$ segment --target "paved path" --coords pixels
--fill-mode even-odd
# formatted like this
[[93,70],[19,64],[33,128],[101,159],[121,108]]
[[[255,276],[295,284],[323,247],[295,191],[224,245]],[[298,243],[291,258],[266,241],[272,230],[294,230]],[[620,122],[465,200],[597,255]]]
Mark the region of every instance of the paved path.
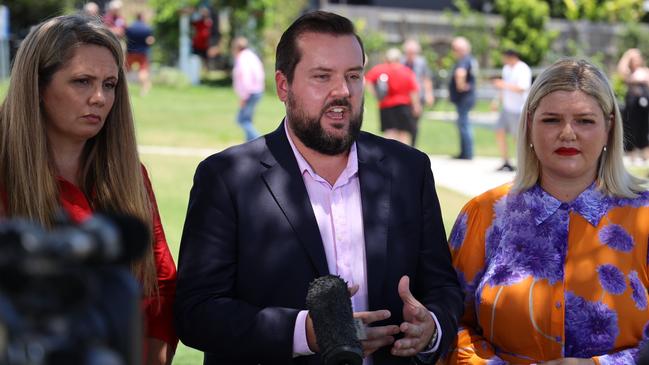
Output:
[[[445,187],[470,197],[477,195],[489,189],[512,180],[514,174],[510,172],[495,172],[502,162],[497,158],[477,157],[470,161],[464,160],[456,160],[452,159],[448,156],[442,156],[430,155],[431,165],[437,185]],[[214,149],[159,146],[139,146],[139,152],[143,154],[147,154],[177,156],[194,156],[203,158],[219,151]]]
[[465,195],[470,198],[505,183],[512,181],[514,176],[514,172],[500,172],[496,171],[502,164],[502,159],[491,157],[476,157],[472,160],[459,160],[453,159],[449,156],[430,155],[432,169],[435,179],[436,185],[450,189]]

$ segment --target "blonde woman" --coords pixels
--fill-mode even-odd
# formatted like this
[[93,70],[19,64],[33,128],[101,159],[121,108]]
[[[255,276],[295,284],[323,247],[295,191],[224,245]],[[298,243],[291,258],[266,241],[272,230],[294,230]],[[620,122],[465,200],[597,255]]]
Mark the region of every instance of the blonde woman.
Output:
[[95,211],[105,211],[132,215],[150,224],[153,239],[145,257],[132,265],[132,271],[142,284],[146,334],[145,349],[148,364],[167,364],[171,362],[177,339],[172,326],[171,305],[175,290],[176,269],[165,239],[150,182],[138,156],[133,122],[123,65],[124,57],[117,37],[95,19],[77,15],[54,18],[37,25],[23,41],[15,59],[8,92],[0,110],[0,183],[3,194],[2,211],[4,216],[26,218],[51,228],[57,210],[62,208],[75,221],[83,221]]
[[554,365],[635,364],[640,346],[648,339],[649,321],[648,288],[649,193],[640,180],[630,175],[624,168],[621,118],[614,94],[604,74],[588,61],[565,59],[557,62],[544,71],[533,84],[523,110],[519,131],[518,154],[519,167],[513,184],[495,188],[471,200],[462,210],[451,233],[449,241],[456,270],[465,294],[465,314],[461,322],[455,349],[448,357],[449,364],[550,364]]

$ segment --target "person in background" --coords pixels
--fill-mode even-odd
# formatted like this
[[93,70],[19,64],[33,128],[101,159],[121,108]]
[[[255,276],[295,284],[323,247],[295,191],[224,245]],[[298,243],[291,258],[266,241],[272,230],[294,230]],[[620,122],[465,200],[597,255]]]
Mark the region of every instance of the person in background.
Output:
[[98,5],[94,2],[90,1],[90,2],[85,3],[82,9],[82,13],[86,15],[86,16],[95,17],[100,17],[100,9]]
[[155,40],[152,28],[145,22],[143,13],[137,13],[135,20],[126,28],[127,58],[127,70],[131,71],[134,65],[138,64],[138,78],[141,86],[140,95],[144,96],[151,90],[151,84],[149,68],[149,47],[154,44]]
[[[416,76],[413,71],[401,63],[401,52],[396,48],[391,48],[386,53],[384,62],[373,67],[366,74],[367,86],[371,93],[377,96],[380,95],[377,88],[382,87],[386,88],[386,93],[379,101],[381,131],[383,132],[384,137],[397,140],[411,146],[417,127],[417,120],[421,113],[421,107]],[[388,84],[384,86],[379,85],[380,81]]]
[[415,357],[432,365],[454,339],[462,306],[460,291],[451,263],[429,159],[422,151],[361,131],[364,91],[364,55],[362,42],[349,19],[318,10],[301,16],[284,32],[277,47],[275,82],[279,99],[285,104],[286,116],[274,132],[209,157],[197,167],[180,248],[178,289],[174,308],[177,330],[184,343],[205,352],[204,364],[322,364],[321,349],[305,302],[309,285],[314,279],[329,274],[341,276],[355,292],[351,299],[355,317],[365,323],[367,338],[362,343],[366,364],[411,364]]
[[649,158],[649,68],[646,67],[645,62],[639,49],[632,48],[625,52],[618,63],[617,68],[618,73],[622,76],[627,86],[627,90],[625,98],[624,118],[625,134],[625,149],[631,158],[632,163],[641,165],[646,163]]
[[476,100],[476,85],[477,61],[471,56],[471,46],[468,40],[463,37],[456,37],[452,42],[451,49],[456,62],[451,73],[449,85],[449,93],[451,102],[455,105],[458,116],[457,123],[460,139],[460,154],[454,157],[457,159],[465,159],[469,160],[473,158],[473,133],[469,121],[469,112],[474,107]]
[[107,9],[104,15],[103,20],[104,24],[117,36],[120,41],[124,39],[126,26],[126,21],[122,15],[121,12],[123,4],[121,0],[111,0],[107,5]]
[[191,23],[193,28],[192,45],[192,52],[201,57],[203,69],[207,69],[208,54],[211,44],[211,34],[213,26],[213,20],[209,8],[205,6],[200,6],[197,11],[192,14]]
[[65,212],[73,222],[83,222],[97,211],[134,216],[147,223],[152,239],[143,257],[131,265],[133,273],[143,286],[142,306],[145,319],[145,364],[170,364],[178,341],[172,323],[172,302],[175,291],[176,269],[165,238],[153,191],[146,170],[139,160],[133,120],[123,67],[124,55],[118,39],[99,19],[76,15],[55,17],[35,26],[22,43],[16,56],[6,97],[0,108],[0,211],[4,217],[27,219],[51,229],[60,210]]
[[256,106],[263,95],[265,84],[265,75],[263,65],[260,59],[248,46],[248,40],[244,37],[236,37],[232,43],[232,52],[234,59],[234,65],[232,73],[233,85],[235,91],[239,98],[239,110],[237,116],[237,122],[244,131],[247,142],[259,136],[253,124],[253,118]]
[[[403,51],[406,57],[403,57],[401,62],[415,73],[419,90],[419,100],[422,107],[425,106],[432,107],[435,99],[433,91],[433,83],[432,74],[426,60],[421,54],[421,47],[418,41],[414,39],[407,39],[403,45]],[[411,145],[415,147],[418,130],[418,126],[421,113],[420,113],[419,117],[415,117],[415,126],[412,138]]]
[[641,345],[649,341],[648,263],[649,223],[649,194],[646,183],[627,172],[623,164],[623,135],[622,122],[615,95],[604,73],[586,60],[564,59],[556,62],[540,74],[532,85],[523,110],[524,117],[519,125],[518,168],[513,182],[488,191],[473,199],[461,210],[449,239],[454,264],[465,294],[465,313],[456,342],[455,350],[450,353],[447,364],[533,364],[560,365],[635,364]]
[[[510,49],[504,51],[502,55],[503,63],[502,78],[492,80],[492,84],[501,91],[499,100],[502,104],[496,130],[496,138],[503,160],[503,164],[497,171],[514,171],[515,168],[509,159],[507,140],[507,134],[515,136],[522,113],[523,108],[532,80],[532,75],[531,70],[527,64],[521,60],[519,54],[515,51]],[[492,105],[492,109],[497,108],[497,101]]]

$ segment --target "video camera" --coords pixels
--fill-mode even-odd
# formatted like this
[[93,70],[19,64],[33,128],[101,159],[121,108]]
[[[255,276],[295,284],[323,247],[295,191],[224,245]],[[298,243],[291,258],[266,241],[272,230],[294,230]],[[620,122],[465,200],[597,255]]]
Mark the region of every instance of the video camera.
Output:
[[140,221],[129,217],[96,215],[78,225],[67,222],[59,223],[51,230],[46,230],[33,223],[19,219],[0,221],[0,365],[57,365],[61,364],[102,365],[139,365],[142,361],[142,347],[141,288],[129,272],[128,264],[142,255],[149,241],[149,230]]

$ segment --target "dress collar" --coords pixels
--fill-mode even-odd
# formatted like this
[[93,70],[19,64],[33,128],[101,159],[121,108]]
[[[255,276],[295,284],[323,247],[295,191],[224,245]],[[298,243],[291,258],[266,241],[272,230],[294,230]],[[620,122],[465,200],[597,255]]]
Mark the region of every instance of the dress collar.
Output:
[[536,225],[539,225],[545,221],[558,210],[562,209],[575,212],[580,215],[592,225],[597,226],[602,217],[615,205],[620,202],[615,199],[604,194],[597,189],[594,181],[588,188],[581,193],[572,201],[567,203],[562,202],[551,195],[541,188],[538,184],[526,191],[522,193],[523,199],[529,202],[531,207]]

